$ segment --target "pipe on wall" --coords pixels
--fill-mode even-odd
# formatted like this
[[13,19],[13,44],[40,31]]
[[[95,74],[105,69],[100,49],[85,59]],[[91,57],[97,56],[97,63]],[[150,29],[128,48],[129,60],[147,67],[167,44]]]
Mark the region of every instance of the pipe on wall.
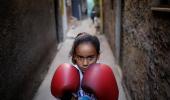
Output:
[[120,42],[121,36],[121,0],[116,0],[115,4],[116,8],[115,16],[116,14],[115,23],[115,38],[116,36],[115,41],[115,45],[116,49],[115,54],[116,52],[117,63],[119,63],[120,59],[120,48],[121,42],[120,44],[121,40]]

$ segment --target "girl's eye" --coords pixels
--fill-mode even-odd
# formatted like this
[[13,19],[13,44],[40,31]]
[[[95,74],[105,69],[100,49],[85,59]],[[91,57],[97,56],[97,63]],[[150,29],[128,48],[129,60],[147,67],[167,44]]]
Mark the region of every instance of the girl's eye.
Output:
[[95,57],[89,57],[86,59],[91,60],[95,59]]
[[76,58],[78,59],[76,60],[83,61],[86,59],[88,61],[93,61],[97,59],[97,57],[96,56],[92,56],[88,57],[77,56]]

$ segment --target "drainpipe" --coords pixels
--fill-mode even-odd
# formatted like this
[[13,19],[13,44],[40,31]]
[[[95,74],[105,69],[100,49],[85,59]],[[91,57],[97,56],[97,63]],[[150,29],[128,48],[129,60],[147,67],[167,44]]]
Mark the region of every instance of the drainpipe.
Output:
[[116,54],[117,62],[119,65],[120,59],[120,48],[121,42],[120,44],[121,40],[120,42],[121,36],[121,0],[116,0],[115,7],[116,5],[116,10],[115,14],[116,16],[115,21],[116,19],[115,24],[115,36],[116,36],[115,40]]

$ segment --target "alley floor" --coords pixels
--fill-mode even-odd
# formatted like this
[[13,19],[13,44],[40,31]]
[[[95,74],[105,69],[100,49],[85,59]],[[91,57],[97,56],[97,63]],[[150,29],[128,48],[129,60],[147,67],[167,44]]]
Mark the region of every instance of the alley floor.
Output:
[[[58,51],[50,66],[49,70],[46,76],[41,84],[34,97],[33,100],[57,100],[56,98],[51,95],[50,88],[51,80],[56,69],[58,65],[62,64],[63,63],[71,63],[71,59],[69,56],[69,52],[71,48],[74,38],[77,34],[77,33],[82,32],[86,32],[90,33],[94,35],[96,35],[95,29],[93,23],[92,25],[92,21],[89,19],[84,19],[86,20],[79,21],[74,24],[71,26],[70,27],[66,35],[65,40],[65,41],[59,44],[58,47]],[[116,78],[118,84],[119,92],[119,100],[127,100],[122,84],[121,85],[122,79],[122,74],[121,70],[117,64],[115,63],[115,59],[112,52],[110,47],[105,36],[102,34],[97,34],[98,39],[99,38],[101,45],[101,53],[100,58],[98,62],[107,64],[107,65],[111,66],[112,69]]]

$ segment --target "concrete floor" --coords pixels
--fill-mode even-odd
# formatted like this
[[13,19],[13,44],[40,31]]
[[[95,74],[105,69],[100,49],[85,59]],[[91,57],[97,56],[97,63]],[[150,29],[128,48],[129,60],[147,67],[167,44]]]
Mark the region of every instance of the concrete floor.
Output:
[[[87,32],[92,34],[95,35],[95,30],[94,26],[89,18],[85,20],[78,22],[75,23],[77,24],[72,25],[67,33],[67,35],[64,42],[59,44],[58,48],[59,50],[56,55],[52,63],[51,62],[50,68],[47,74],[36,93],[33,99],[34,100],[59,100],[55,98],[51,95],[50,89],[50,86],[51,80],[56,69],[58,65],[62,64],[63,63],[71,63],[71,58],[69,58],[69,52],[71,48],[73,42],[73,38],[78,34],[76,33],[83,32]],[[101,45],[101,53],[100,58],[98,62],[107,64],[107,65],[111,66],[112,69],[114,73],[118,84],[119,92],[119,100],[127,100],[124,90],[121,84],[122,78],[122,74],[121,70],[118,65],[115,64],[115,59],[112,52],[110,47],[105,36],[103,35],[97,35],[100,41]]]

